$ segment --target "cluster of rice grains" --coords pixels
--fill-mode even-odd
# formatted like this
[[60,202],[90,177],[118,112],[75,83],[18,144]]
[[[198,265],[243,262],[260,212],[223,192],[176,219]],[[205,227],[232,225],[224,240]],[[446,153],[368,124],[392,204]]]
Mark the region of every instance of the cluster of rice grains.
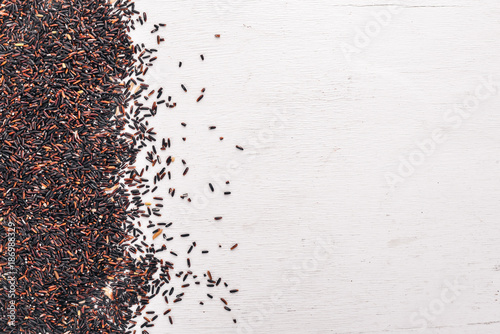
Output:
[[[158,136],[148,122],[163,104],[165,109],[176,107],[169,97],[161,101],[163,90],[152,91],[142,77],[152,65],[155,50],[134,44],[128,34],[136,22],[145,24],[147,16],[136,11],[133,3],[119,0],[112,4],[102,0],[2,0],[0,4],[0,202],[1,215],[0,270],[3,289],[0,300],[0,333],[146,333],[159,317],[167,317],[172,324],[170,305],[182,300],[186,288],[191,284],[222,288],[229,293],[238,292],[208,272],[198,276],[190,270],[176,271],[166,256],[181,256],[167,246],[171,238],[164,233],[172,223],[161,222],[162,198],[152,194],[171,176],[168,166],[176,160],[167,154],[172,141]],[[8,296],[7,270],[7,221],[16,223],[16,307],[15,328],[9,325],[7,315]],[[165,300],[165,310],[149,310],[148,305],[154,296]],[[146,150],[148,165],[142,169],[134,167],[137,155],[142,150]],[[154,165],[163,166],[150,181],[143,174]],[[196,249],[196,242],[189,240],[188,254]],[[225,298],[218,298],[225,309],[231,311]],[[163,245],[155,248],[152,240],[161,238]],[[142,201],[147,192],[153,198],[152,203]],[[166,25],[154,25],[153,34]],[[176,278],[182,285],[174,287],[172,278]],[[185,255],[187,267],[191,267],[189,255]],[[170,196],[175,197],[175,189],[169,189]]]

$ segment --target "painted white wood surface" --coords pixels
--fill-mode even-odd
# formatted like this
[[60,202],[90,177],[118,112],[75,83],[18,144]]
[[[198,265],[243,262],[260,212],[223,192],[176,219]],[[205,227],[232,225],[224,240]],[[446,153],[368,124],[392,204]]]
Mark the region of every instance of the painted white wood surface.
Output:
[[[157,131],[174,139],[173,149],[177,157],[190,163],[189,175],[174,180],[172,186],[201,200],[186,210],[183,203],[170,201],[168,215],[180,231],[189,231],[202,247],[212,250],[209,257],[193,257],[194,271],[211,270],[241,292],[228,298],[233,312],[224,311],[219,301],[198,305],[206,290],[194,288],[174,312],[175,325],[157,324],[158,333],[482,333],[500,333],[500,162],[500,55],[500,2],[493,0],[421,0],[409,1],[361,0],[314,0],[232,1],[140,0],[140,9],[148,12],[149,22],[164,22],[169,26],[159,33],[166,39],[150,79],[161,84],[178,103],[178,109],[163,112],[155,121]],[[208,181],[230,174],[232,195],[204,199]],[[386,179],[398,175],[402,159],[415,161],[414,171],[400,170],[404,175],[392,190]],[[428,141],[445,135],[445,141],[420,149],[418,144]],[[139,37],[154,43],[156,36],[148,32]],[[208,91],[198,105],[195,101],[204,86]],[[238,241],[240,247],[231,252],[226,249]],[[214,225],[212,217],[220,215],[225,218]],[[236,143],[245,147],[244,153],[233,148]],[[187,85],[188,94],[181,91],[180,83]],[[215,131],[207,131],[209,124],[218,126]],[[238,326],[231,322],[233,316],[239,320]]]

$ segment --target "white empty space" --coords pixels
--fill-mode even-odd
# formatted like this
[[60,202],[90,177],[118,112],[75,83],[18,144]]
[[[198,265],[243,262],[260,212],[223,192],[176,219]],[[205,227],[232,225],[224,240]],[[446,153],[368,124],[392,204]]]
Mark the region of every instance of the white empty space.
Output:
[[[148,13],[148,27],[139,35],[154,48],[157,34],[149,34],[153,22],[168,24],[158,32],[165,40],[147,77],[177,102],[177,109],[161,109],[153,122],[159,135],[172,138],[174,156],[187,161],[191,171],[183,178],[181,164],[169,186],[201,199],[186,210],[185,200],[171,199],[163,213],[179,232],[188,232],[210,255],[193,257],[193,271],[211,270],[241,292],[227,297],[232,311],[226,313],[220,300],[206,301],[205,306],[198,306],[208,289],[186,289],[186,298],[173,309],[174,327],[164,318],[149,333],[388,333],[491,334],[500,332],[500,92],[500,5],[499,1],[456,0],[410,1],[324,0],[222,1],[140,0],[136,8]],[[229,174],[231,196],[206,197],[207,184]],[[201,88],[206,88],[204,99],[196,104]],[[227,250],[234,243],[240,244],[235,251]],[[224,216],[220,222],[213,222],[213,216]],[[158,314],[167,308],[159,303]],[[184,93],[179,84],[184,84],[189,92]]]

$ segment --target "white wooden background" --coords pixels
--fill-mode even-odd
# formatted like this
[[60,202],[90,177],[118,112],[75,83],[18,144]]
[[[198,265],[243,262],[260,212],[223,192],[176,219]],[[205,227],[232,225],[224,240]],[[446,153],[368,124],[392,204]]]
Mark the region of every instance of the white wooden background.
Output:
[[[218,299],[200,306],[207,289],[194,289],[174,310],[175,324],[157,323],[158,333],[482,333],[500,333],[500,127],[500,2],[493,0],[306,0],[197,0],[139,0],[139,9],[148,12],[148,23],[166,22],[167,28],[158,33],[165,38],[149,81],[162,86],[178,102],[178,109],[161,112],[154,122],[159,133],[172,138],[175,157],[187,160],[191,170],[185,178],[177,177],[169,184],[197,199],[188,209],[182,200],[168,202],[166,214],[180,232],[189,232],[202,248],[211,249],[210,256],[192,256],[195,271],[211,270],[241,292],[227,297],[233,312],[224,311]],[[208,181],[233,192],[231,196],[212,196],[206,192]],[[138,38],[155,44],[150,25]],[[201,103],[195,102],[202,87],[208,89]],[[227,188],[215,180],[232,180]],[[232,252],[227,249],[237,241],[239,247]],[[245,152],[235,150],[235,143],[245,147]],[[181,91],[180,83],[187,85],[188,93]],[[225,217],[215,224],[213,216]]]

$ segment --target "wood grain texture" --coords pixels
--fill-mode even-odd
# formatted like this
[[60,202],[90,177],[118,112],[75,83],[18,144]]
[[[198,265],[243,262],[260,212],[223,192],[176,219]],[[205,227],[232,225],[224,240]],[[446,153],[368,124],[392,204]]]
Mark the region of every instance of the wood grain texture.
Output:
[[[199,243],[213,250],[210,257],[193,259],[197,270],[209,268],[241,291],[230,298],[231,314],[215,302],[198,306],[204,289],[195,290],[175,309],[175,326],[164,324],[157,333],[388,333],[491,334],[500,332],[500,258],[500,205],[500,97],[495,83],[500,81],[500,4],[495,0],[381,1],[374,0],[174,1],[140,0],[140,9],[148,12],[149,22],[167,22],[158,62],[150,78],[176,98],[179,108],[161,114],[155,122],[156,131],[178,139],[173,148],[175,155],[188,161],[191,168],[185,179],[172,181],[179,191],[197,195],[200,203],[188,209],[171,203],[169,219],[189,230]],[[232,196],[212,198],[204,194],[207,182],[230,177]],[[422,160],[392,190],[386,178],[400,175],[398,167],[410,158]],[[425,147],[437,129],[447,140]],[[227,248],[236,242],[240,245],[235,251],[216,251],[219,242]],[[207,89],[203,102],[195,103],[201,87]],[[154,43],[156,36],[148,33],[138,36]],[[210,223],[216,214],[225,217],[219,224]],[[491,92],[487,98],[477,98],[477,92]],[[246,148],[243,153],[233,148],[236,143]],[[180,90],[181,83],[188,87],[188,94]],[[207,131],[209,125],[217,125],[216,131]],[[189,123],[185,129],[178,124],[183,121]],[[233,316],[239,320],[238,326],[231,322]]]

